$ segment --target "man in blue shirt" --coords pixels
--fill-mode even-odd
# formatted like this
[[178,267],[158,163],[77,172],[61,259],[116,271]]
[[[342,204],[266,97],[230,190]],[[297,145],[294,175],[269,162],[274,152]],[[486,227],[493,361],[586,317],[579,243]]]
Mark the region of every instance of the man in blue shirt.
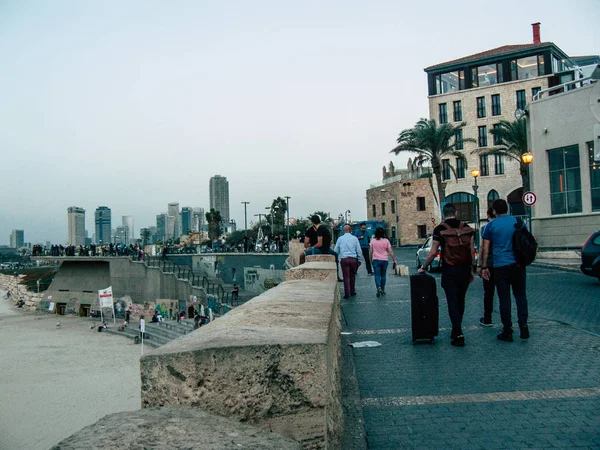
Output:
[[368,273],[371,277],[374,273],[371,265],[369,253],[370,249],[369,240],[369,236],[367,232],[367,227],[365,222],[360,224],[360,229],[354,234],[358,239],[361,249],[363,257],[366,263],[365,265]]
[[356,274],[361,263],[364,259],[362,251],[358,240],[356,236],[352,235],[350,226],[345,224],[344,229],[345,234],[337,240],[334,251],[339,255],[343,276],[344,286],[344,299],[347,299],[351,296],[356,295],[355,288],[355,282]]
[[492,251],[494,268],[494,279],[499,299],[501,321],[503,325],[503,331],[496,337],[500,340],[507,342],[513,342],[513,335],[511,311],[511,288],[516,301],[518,321],[521,339],[528,339],[530,335],[527,323],[528,317],[528,307],[526,295],[526,267],[517,265],[513,249],[512,238],[515,231],[516,218],[508,214],[508,206],[506,200],[498,199],[492,203],[492,208],[496,217],[493,221],[487,224],[482,235],[483,241],[479,270],[484,279],[489,280],[491,275],[486,264],[488,254]]

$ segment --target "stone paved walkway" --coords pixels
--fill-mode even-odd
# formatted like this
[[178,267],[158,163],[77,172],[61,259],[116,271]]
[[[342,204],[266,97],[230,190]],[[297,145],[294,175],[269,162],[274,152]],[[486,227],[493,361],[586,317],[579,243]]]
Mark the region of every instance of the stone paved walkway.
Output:
[[[344,365],[345,422],[349,431],[345,437],[344,448],[487,449],[540,448],[577,448],[600,449],[600,334],[600,282],[580,274],[554,271],[547,268],[528,268],[531,340],[519,340],[517,331],[514,344],[496,340],[497,327],[485,328],[478,325],[482,312],[482,282],[477,278],[469,290],[464,321],[465,348],[451,347],[449,338],[450,326],[444,292],[437,281],[440,300],[440,333],[435,345],[422,344],[413,346],[411,339],[409,278],[388,274],[387,297],[376,298],[373,278],[361,267],[357,284],[357,297],[342,301],[344,332]],[[414,271],[414,249],[397,250],[398,260]],[[382,347],[350,349],[346,344],[367,340],[380,342]],[[494,317],[495,326],[500,324],[496,297]]]

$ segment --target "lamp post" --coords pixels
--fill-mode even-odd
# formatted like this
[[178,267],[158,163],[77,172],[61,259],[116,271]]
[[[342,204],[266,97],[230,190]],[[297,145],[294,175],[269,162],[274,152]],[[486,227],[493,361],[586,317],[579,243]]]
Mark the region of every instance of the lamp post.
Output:
[[[398,227],[399,220],[398,211],[398,206],[397,195],[392,193],[384,188],[379,191],[382,193],[387,193],[393,196],[394,198],[394,209],[393,214],[395,215],[396,229],[396,234],[397,236],[399,232]],[[398,238],[396,237],[394,238],[395,242],[396,247],[398,244]]]
[[470,171],[474,179],[474,183],[473,188],[475,200],[474,203],[474,217],[475,235],[478,236],[479,230],[479,209],[478,188],[477,179],[480,174],[480,170],[474,169]]
[[[528,193],[531,189],[530,176],[530,165],[534,158],[533,154],[530,152],[526,152],[521,156],[522,162],[526,165],[527,171],[527,175],[526,190]],[[532,206],[528,206],[528,229],[532,234]]]
[[247,231],[247,204],[250,204],[250,202],[244,201],[240,203],[242,203],[243,204],[244,204],[245,223],[245,231]]
[[288,249],[289,249],[290,234],[290,230],[289,211],[289,199],[292,197],[288,196],[285,196],[286,202],[287,223],[287,237]]
[[275,233],[274,232],[274,224],[273,220],[274,216],[274,210],[278,209],[276,205],[274,208],[272,208],[268,206],[264,209],[270,210],[271,222],[271,234],[274,238]]
[[258,216],[259,218],[259,229],[260,229],[262,225],[261,226],[262,222],[262,216],[266,216],[265,214],[257,213],[259,214],[255,214],[254,216]]
[[345,218],[346,224],[350,224],[349,223],[348,217],[350,217],[350,221],[351,221],[351,216],[350,216],[351,212],[350,210],[346,210],[345,213]]

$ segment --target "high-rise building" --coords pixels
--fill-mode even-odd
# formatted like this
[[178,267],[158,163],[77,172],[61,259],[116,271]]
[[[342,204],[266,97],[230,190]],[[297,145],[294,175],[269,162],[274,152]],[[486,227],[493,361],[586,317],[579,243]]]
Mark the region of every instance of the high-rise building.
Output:
[[24,243],[24,230],[18,230],[14,229],[11,233],[9,239],[11,248],[18,248],[23,247]]
[[229,222],[229,187],[227,178],[219,175],[216,175],[210,178],[209,186],[210,208],[221,213],[222,222],[227,223]]
[[124,226],[117,226],[115,234],[115,240],[117,244],[127,244],[129,240],[129,229],[127,225],[122,225]]
[[80,207],[72,206],[67,209],[68,213],[68,234],[67,245],[75,245],[73,246],[85,245],[85,209]]
[[162,214],[156,215],[156,227],[155,242],[162,241],[163,243],[166,241],[167,223],[167,214]]
[[122,216],[122,226],[127,226],[128,228],[128,238],[130,242],[125,242],[128,244],[132,242],[135,238],[134,227],[134,220],[133,216],[128,215],[126,216]]
[[194,207],[193,209],[192,222],[192,230],[195,232],[203,231],[203,227],[205,223],[205,213],[204,208],[198,207]]
[[107,244],[111,242],[111,209],[105,206],[99,206],[95,212],[95,243],[101,245],[106,243]]
[[193,230],[193,209],[190,207],[183,207],[181,211],[181,230],[182,228],[181,234],[186,235]]
[[167,239],[172,238],[176,238],[180,237],[181,233],[181,227],[179,206],[179,202],[168,203],[167,232]]

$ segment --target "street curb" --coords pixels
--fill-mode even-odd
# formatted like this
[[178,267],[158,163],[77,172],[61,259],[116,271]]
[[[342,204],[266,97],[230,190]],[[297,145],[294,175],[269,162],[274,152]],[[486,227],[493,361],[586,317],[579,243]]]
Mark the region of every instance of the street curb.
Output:
[[570,272],[577,273],[581,273],[581,271],[579,267],[577,267],[567,266],[548,263],[545,263],[535,262],[530,265],[534,267],[553,269]]

